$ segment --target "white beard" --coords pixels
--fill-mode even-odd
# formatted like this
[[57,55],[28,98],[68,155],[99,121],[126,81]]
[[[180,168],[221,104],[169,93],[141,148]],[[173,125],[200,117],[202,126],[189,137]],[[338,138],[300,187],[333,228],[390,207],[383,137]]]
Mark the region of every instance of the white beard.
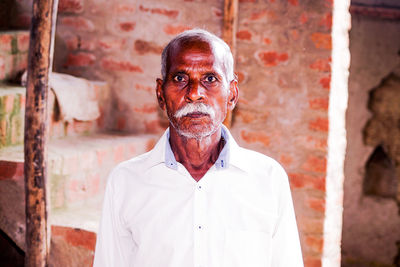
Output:
[[[215,111],[209,106],[202,103],[189,103],[183,107],[174,113],[176,114],[172,115],[177,119],[179,119],[191,113],[197,112],[206,114],[211,117],[211,121],[215,121]],[[176,130],[179,134],[189,139],[193,139],[200,140],[215,133],[219,129],[214,124],[210,124],[209,127],[204,127],[203,129],[195,131],[195,132],[182,129],[172,123],[172,125]]]

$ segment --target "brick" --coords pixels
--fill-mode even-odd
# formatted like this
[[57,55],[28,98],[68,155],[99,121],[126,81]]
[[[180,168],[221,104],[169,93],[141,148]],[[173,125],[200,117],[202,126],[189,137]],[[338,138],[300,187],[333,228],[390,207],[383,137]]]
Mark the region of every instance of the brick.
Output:
[[271,44],[271,40],[268,38],[263,38],[263,43],[267,45],[270,45]]
[[254,3],[257,1],[255,0],[239,0],[239,3]]
[[305,238],[305,242],[308,247],[312,249],[311,250],[318,253],[322,253],[323,247],[323,239],[321,236],[317,235],[310,235]]
[[307,23],[308,19],[308,17],[306,13],[302,13],[300,17],[300,23],[303,25]]
[[96,173],[92,175],[88,175],[88,197],[93,197],[97,196],[100,192],[100,184],[101,180],[100,175],[99,173]]
[[25,94],[21,94],[19,97],[19,105],[21,110],[25,110],[26,101],[26,97]]
[[305,257],[304,260],[305,267],[320,267],[322,266],[322,262],[321,258],[313,257]]
[[331,35],[329,34],[321,33],[318,32],[311,34],[311,39],[313,42],[316,48],[320,49],[331,50],[332,48],[332,44]]
[[136,23],[137,22],[131,21],[128,21],[124,22],[120,22],[118,26],[121,31],[126,32],[131,32],[135,29]]
[[290,34],[293,40],[299,40],[300,36],[299,31],[295,29],[291,30],[290,29]]
[[104,51],[119,51],[123,48],[126,43],[126,40],[121,38],[107,38],[107,37],[98,41],[98,46]]
[[314,62],[310,64],[310,68],[313,69],[323,72],[330,72],[331,68],[331,57],[323,59],[318,59],[314,61]]
[[117,14],[120,15],[129,15],[133,14],[136,10],[136,6],[133,4],[117,4],[115,9]]
[[323,18],[320,20],[319,25],[320,26],[325,28],[326,29],[330,30],[332,27],[332,13],[328,13],[326,14],[325,14]]
[[[56,208],[60,208],[64,207],[66,201],[65,199],[65,195],[64,188],[58,188],[61,186],[55,186],[51,188],[51,206],[53,209]],[[57,175],[52,174],[51,177],[53,183],[55,179],[61,179],[63,178],[57,177],[55,176]]]
[[17,180],[21,180],[22,182],[24,175],[24,163],[22,162],[8,161],[1,160],[0,163],[0,180],[6,180],[10,179]]
[[145,114],[149,114],[157,112],[158,107],[157,105],[152,103],[153,104],[145,104],[139,107],[134,107],[133,110],[135,112]]
[[242,40],[251,41],[252,37],[252,33],[250,31],[246,30],[241,30],[236,33],[236,37],[240,40]]
[[88,32],[92,32],[95,30],[95,26],[93,22],[90,20],[85,18],[79,17],[71,17],[67,16],[69,17],[62,17],[60,21],[61,22],[60,24],[71,28],[77,31]]
[[308,127],[311,130],[316,131],[323,132],[327,133],[329,129],[329,120],[326,118],[319,117],[309,122]]
[[0,80],[2,80],[6,78],[6,68],[5,61],[4,57],[0,55]]
[[173,19],[178,17],[179,13],[179,11],[178,10],[174,10],[161,8],[151,8],[145,7],[142,5],[140,5],[139,8],[140,11],[145,12],[149,12],[147,13],[162,15]]
[[118,131],[119,130],[125,130],[126,126],[126,118],[124,117],[120,117],[122,116],[118,117],[116,121],[116,125],[115,125]]
[[309,105],[310,109],[317,110],[322,110],[327,111],[329,106],[329,98],[314,98],[309,100]]
[[303,169],[307,171],[322,173],[325,173],[326,171],[326,167],[327,163],[325,158],[316,156],[310,155],[302,166]]
[[14,69],[12,73],[12,79],[15,79],[19,73],[21,73],[27,69],[28,57],[28,53],[23,53],[25,54],[19,54],[14,56],[14,60],[15,64]]
[[307,136],[306,139],[307,144],[311,147],[318,150],[325,152],[327,151],[327,138],[318,138],[311,136]]
[[5,112],[7,113],[11,113],[13,109],[14,103],[14,95],[10,94],[11,95],[7,95],[3,97],[3,98],[4,104],[3,102]]
[[0,147],[3,146],[7,145],[7,135],[8,125],[7,120],[5,116],[0,116]]
[[114,159],[114,163],[117,164],[121,162],[125,159],[124,154],[124,147],[125,146],[121,145],[116,147],[113,149],[114,158],[112,159]]
[[3,33],[1,34],[0,35],[0,52],[3,53],[12,53],[12,40],[13,38],[11,34]]
[[325,6],[328,7],[332,8],[333,6],[333,1],[335,0],[325,0]]
[[93,128],[93,121],[80,121],[74,120],[72,123],[72,130],[77,134],[89,134]]
[[17,37],[18,49],[19,51],[25,53],[23,52],[28,52],[29,48],[30,37],[29,32],[20,32],[22,33],[18,33]]
[[270,142],[270,137],[266,135],[263,131],[253,132],[245,131],[247,130],[242,130],[240,134],[241,137],[245,142],[250,143],[260,143],[265,146],[269,146]]
[[63,65],[66,67],[79,67],[90,66],[94,64],[96,60],[96,56],[94,54],[85,52],[80,52],[76,53],[72,53],[68,54],[67,60],[65,64]]
[[240,82],[241,84],[246,82],[248,75],[246,72],[242,71],[237,71],[236,73],[239,84]]
[[56,236],[61,237],[69,244],[76,247],[82,247],[88,250],[93,251],[94,251],[96,242],[96,234],[92,232],[87,231],[80,229],[60,226],[52,225],[51,228],[51,232],[52,236]]
[[308,204],[310,208],[318,212],[325,213],[325,200],[323,199],[312,198],[308,199]]
[[157,54],[161,54],[163,47],[156,44],[157,43],[142,40],[138,39],[140,40],[136,40],[134,44],[134,48],[137,53],[141,55],[149,53]]
[[70,155],[66,157],[65,157],[63,161],[63,167],[62,174],[67,175],[73,174],[77,172],[79,168],[79,161],[77,157],[77,155]]
[[19,116],[17,115],[12,116],[11,119],[11,144],[16,144],[21,143],[23,142],[24,130],[23,125],[24,127],[24,119],[23,114],[19,114]]
[[293,158],[291,156],[287,155],[281,155],[279,158],[279,162],[286,168],[288,168],[292,163],[293,162]]
[[60,0],[59,3],[58,8],[58,12],[61,13],[71,13],[78,14],[83,12],[83,6],[84,8],[83,0]]
[[257,117],[256,116],[254,113],[254,112],[238,109],[236,112],[235,117],[239,119],[244,123],[249,124],[247,123],[251,123],[256,120]]
[[159,133],[165,129],[162,126],[161,128],[160,122],[157,118],[156,120],[147,121],[146,119],[145,124],[145,128],[146,132],[154,134]]
[[288,0],[289,4],[291,4],[293,6],[298,6],[299,5],[299,1],[297,0]]
[[136,146],[136,144],[127,144],[127,147],[126,148],[128,152],[128,158],[130,158],[137,154],[136,149],[137,151]]
[[171,35],[176,35],[186,30],[192,29],[191,28],[191,27],[184,25],[178,25],[166,24],[168,25],[164,26],[163,30],[166,34]]
[[321,191],[325,192],[326,190],[326,186],[325,188],[326,181],[325,177],[319,176],[314,176],[301,173],[289,173],[288,175],[290,179],[290,184],[292,188],[310,188]]
[[104,149],[100,149],[96,151],[97,162],[99,166],[102,166],[105,162],[106,164],[108,154],[108,150],[106,149],[102,150]]
[[322,235],[324,230],[324,218],[317,219],[313,219],[306,217],[299,217],[298,220],[299,231],[303,234],[309,234]]
[[327,76],[329,77],[324,77],[319,80],[321,81],[319,81],[323,88],[326,89],[330,89],[330,86],[331,76]]
[[139,66],[132,63],[128,61],[121,60],[117,60],[112,58],[105,58],[101,61],[101,65],[104,69],[108,70],[119,71],[133,72],[137,72],[142,73],[143,71],[143,69]]
[[287,53],[279,53],[275,51],[263,51],[258,53],[257,52],[257,56],[263,64],[264,66],[269,67],[277,66],[279,63],[287,61],[289,57]]
[[254,21],[260,20],[261,19],[265,17],[267,17],[267,15],[268,15],[270,11],[266,10],[260,10],[262,11],[253,12],[249,18],[249,20]]
[[66,44],[68,49],[74,51],[74,50],[89,51],[94,51],[96,48],[96,43],[94,40],[84,39],[82,39],[79,35],[74,37],[73,37],[66,40]]
[[78,178],[78,179],[73,178],[68,182],[67,191],[67,202],[69,203],[73,203],[80,202],[86,199],[87,197],[87,186],[84,181],[83,181]]
[[140,90],[142,90],[148,92],[155,92],[155,87],[148,86],[140,84],[135,84],[135,89]]

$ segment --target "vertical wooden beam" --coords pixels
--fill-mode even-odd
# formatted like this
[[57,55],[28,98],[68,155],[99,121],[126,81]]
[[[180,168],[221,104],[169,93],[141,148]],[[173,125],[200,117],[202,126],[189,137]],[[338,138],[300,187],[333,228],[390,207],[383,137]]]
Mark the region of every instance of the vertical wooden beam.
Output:
[[24,161],[26,205],[26,251],[25,266],[46,266],[47,264],[49,237],[48,238],[46,189],[47,167],[47,133],[48,117],[47,108],[48,78],[50,70],[50,51],[52,35],[52,19],[54,11],[53,0],[33,0],[33,12],[30,35],[30,43],[28,61],[28,72],[26,92],[25,128],[24,147],[25,163]]
[[[230,46],[234,59],[236,54],[236,33],[238,17],[238,0],[224,0],[224,11],[223,24],[222,39]],[[231,126],[232,118],[232,112],[229,110],[225,119],[224,123],[228,128]]]

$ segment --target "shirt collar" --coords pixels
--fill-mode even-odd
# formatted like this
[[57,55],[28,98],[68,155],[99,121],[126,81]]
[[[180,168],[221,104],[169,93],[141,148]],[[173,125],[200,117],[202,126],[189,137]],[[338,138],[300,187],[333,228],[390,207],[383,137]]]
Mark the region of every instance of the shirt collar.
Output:
[[[216,160],[215,165],[217,169],[223,169],[228,167],[229,161],[229,144],[230,146],[229,140],[231,139],[228,133],[228,130],[224,125],[221,129],[221,135],[224,140],[225,140],[225,144],[219,155],[218,159]],[[169,127],[166,132],[165,151],[165,162],[166,166],[172,169],[176,170],[178,167],[177,162],[171,148],[169,140]]]
[[[245,160],[242,156],[242,149],[235,141],[228,129],[222,124],[221,133],[222,136],[225,140],[225,144],[215,164],[217,169],[224,169],[229,167],[229,165],[232,165],[246,171],[246,164]],[[171,148],[169,140],[169,129],[168,127],[162,136],[155,146],[149,153],[146,162],[142,167],[150,168],[158,164],[163,163],[168,167],[175,170],[178,168],[178,165]]]

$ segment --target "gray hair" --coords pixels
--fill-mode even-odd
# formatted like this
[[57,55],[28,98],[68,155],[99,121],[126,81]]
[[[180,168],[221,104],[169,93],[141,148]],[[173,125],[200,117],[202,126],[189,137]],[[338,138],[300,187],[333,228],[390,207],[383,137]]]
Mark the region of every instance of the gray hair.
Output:
[[223,51],[223,66],[226,74],[227,82],[229,82],[235,79],[234,70],[234,62],[232,53],[229,47],[222,39],[211,33],[205,30],[199,29],[193,29],[182,32],[169,42],[162,52],[161,63],[161,71],[162,79],[165,80],[167,73],[167,62],[169,55],[170,49],[176,45],[184,41],[192,39],[197,39],[205,41],[211,44],[215,54],[216,46],[218,44]]

